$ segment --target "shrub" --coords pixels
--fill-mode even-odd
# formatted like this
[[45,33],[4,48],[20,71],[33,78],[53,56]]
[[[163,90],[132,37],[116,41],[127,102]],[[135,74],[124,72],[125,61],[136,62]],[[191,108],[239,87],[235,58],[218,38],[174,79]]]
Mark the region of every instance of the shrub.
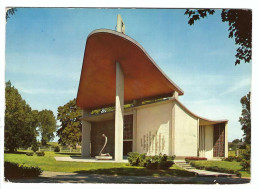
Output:
[[193,160],[197,160],[195,161],[202,160],[207,160],[207,158],[203,157],[185,157],[185,161],[188,162],[192,161]]
[[136,152],[132,152],[128,153],[128,160],[131,166],[144,166],[146,162],[146,155],[144,154],[140,154]]
[[59,146],[56,146],[54,150],[54,152],[60,152],[60,150]]
[[251,169],[251,145],[246,145],[245,149],[242,153],[241,156],[242,160],[241,163],[242,169],[246,171],[250,171]]
[[35,177],[36,177],[42,173],[42,170],[38,167],[26,167],[22,165],[17,164],[19,163],[14,163],[5,161],[4,164],[4,173],[5,179],[18,178]]
[[130,152],[128,158],[130,165],[135,166],[140,166],[145,167],[149,169],[168,169],[174,164],[173,161],[175,157],[176,156],[168,156],[164,154],[164,155],[161,154],[153,156],[146,156],[146,154],[140,154],[136,152]]
[[44,151],[39,151],[41,152],[36,152],[37,156],[44,156],[45,155]]
[[222,159],[225,161],[229,161],[230,162],[234,161],[236,157],[234,156],[227,156],[229,157]]
[[33,156],[34,153],[32,152],[27,152],[26,155],[29,156]]

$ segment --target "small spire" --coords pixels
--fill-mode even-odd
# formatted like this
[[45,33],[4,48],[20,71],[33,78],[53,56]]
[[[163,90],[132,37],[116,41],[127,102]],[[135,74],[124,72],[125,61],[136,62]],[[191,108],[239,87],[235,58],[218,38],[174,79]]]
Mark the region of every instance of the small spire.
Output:
[[122,33],[125,34],[125,25],[120,14],[118,14],[117,17],[117,31]]

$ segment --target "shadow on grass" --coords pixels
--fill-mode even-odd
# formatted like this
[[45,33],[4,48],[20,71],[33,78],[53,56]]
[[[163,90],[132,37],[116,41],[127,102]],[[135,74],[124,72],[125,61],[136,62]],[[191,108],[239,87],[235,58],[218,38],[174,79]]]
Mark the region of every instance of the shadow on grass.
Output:
[[15,151],[17,152],[4,151],[4,153],[11,154],[26,154],[26,152],[21,152]]
[[65,155],[69,155],[71,157],[80,157],[81,155],[81,153],[73,152],[64,153],[63,151],[63,153],[57,152],[54,153],[56,154]]
[[139,168],[133,167],[125,167],[121,168],[114,168],[100,169],[82,170],[73,172],[76,173],[94,174],[113,175],[132,176],[185,176],[190,177],[195,176],[195,174],[184,170],[173,169],[165,170],[150,170],[146,168],[142,168],[138,167]]

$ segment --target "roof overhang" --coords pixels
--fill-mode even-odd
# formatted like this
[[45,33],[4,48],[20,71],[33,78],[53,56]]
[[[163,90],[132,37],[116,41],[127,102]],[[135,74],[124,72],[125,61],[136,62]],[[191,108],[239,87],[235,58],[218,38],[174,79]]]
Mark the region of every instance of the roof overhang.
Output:
[[167,97],[171,96],[174,91],[178,92],[179,96],[185,94],[175,83],[170,80],[156,64],[140,44],[128,36],[112,30],[102,29],[93,31],[88,37],[86,44],[80,80],[76,102],[79,107],[83,109],[93,109],[111,106],[115,105],[116,83],[116,68],[115,63],[116,61],[120,62],[124,75],[124,98],[126,104],[135,100],[141,100],[154,98]]
[[[133,107],[125,108],[124,111],[127,115],[135,109],[139,109],[151,107],[174,102],[178,104],[184,111],[192,116],[197,119],[199,119],[199,125],[211,125],[224,124],[228,123],[228,120],[224,119],[225,120],[211,120],[197,115],[192,112],[178,100],[174,98],[169,98],[169,99],[157,102],[150,103],[142,105],[138,105]],[[107,112],[99,114],[89,115],[86,116],[81,118],[81,120],[85,120],[89,122],[99,122],[104,121],[111,120],[115,119],[115,111],[110,111],[112,112]]]

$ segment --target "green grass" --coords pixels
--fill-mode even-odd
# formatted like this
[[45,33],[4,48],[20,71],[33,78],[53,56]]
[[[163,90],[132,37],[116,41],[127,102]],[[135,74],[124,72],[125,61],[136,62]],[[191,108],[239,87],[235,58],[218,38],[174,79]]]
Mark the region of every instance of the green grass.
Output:
[[240,162],[232,161],[233,162],[223,161],[192,161],[195,165],[196,166],[203,166],[207,168],[214,167],[222,168],[224,169],[237,171],[242,174],[240,175],[243,177],[251,177],[250,172],[240,170],[242,169],[242,165],[241,167]]
[[15,162],[20,164],[24,164],[26,166],[36,166],[40,167],[43,171],[66,172],[82,173],[101,174],[114,175],[149,176],[194,176],[194,174],[186,171],[182,169],[175,165],[174,165],[168,170],[149,170],[143,167],[131,166],[127,163],[100,163],[78,162],[71,162],[57,161],[53,158],[56,156],[80,156],[80,153],[65,153],[45,152],[45,156],[40,157],[35,155],[33,156],[26,156],[25,151],[21,151],[17,153],[5,153],[4,155],[5,161]]

